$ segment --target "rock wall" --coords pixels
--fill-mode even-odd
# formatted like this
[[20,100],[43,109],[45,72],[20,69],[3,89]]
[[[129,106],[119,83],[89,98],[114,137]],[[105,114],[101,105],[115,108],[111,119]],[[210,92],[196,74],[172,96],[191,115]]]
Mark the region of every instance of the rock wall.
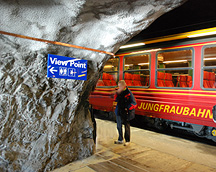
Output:
[[[95,147],[93,139],[93,127],[91,118],[88,108],[88,96],[93,89],[97,81],[105,63],[110,57],[109,55],[38,42],[13,37],[4,35],[0,35],[0,171],[23,171],[27,172],[44,171],[49,171],[75,160],[84,158],[93,154]],[[150,25],[156,18],[165,13],[182,4],[186,0],[70,0],[0,0],[1,7],[0,14],[0,30],[28,36],[63,42],[107,51],[115,53],[121,45]],[[88,61],[88,77],[87,81],[82,81],[46,78],[47,53],[89,60]]]

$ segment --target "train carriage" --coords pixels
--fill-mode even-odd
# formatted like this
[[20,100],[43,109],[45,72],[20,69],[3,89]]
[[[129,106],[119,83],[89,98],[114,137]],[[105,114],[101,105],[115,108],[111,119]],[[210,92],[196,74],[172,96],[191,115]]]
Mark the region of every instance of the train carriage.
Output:
[[213,120],[212,108],[216,105],[216,37],[210,33],[216,33],[216,27],[208,29],[185,33],[158,38],[144,41],[145,45],[140,48],[135,48],[123,49],[117,53],[115,58],[111,58],[106,64],[102,75],[98,82],[94,91],[90,96],[90,103],[94,109],[109,112],[113,112],[115,108],[115,104],[113,101],[113,93],[117,86],[117,81],[124,79],[130,89],[133,93],[137,101],[136,115],[146,117],[153,120],[156,127],[167,126],[186,130],[194,132],[197,136],[209,138],[216,142],[216,121]]

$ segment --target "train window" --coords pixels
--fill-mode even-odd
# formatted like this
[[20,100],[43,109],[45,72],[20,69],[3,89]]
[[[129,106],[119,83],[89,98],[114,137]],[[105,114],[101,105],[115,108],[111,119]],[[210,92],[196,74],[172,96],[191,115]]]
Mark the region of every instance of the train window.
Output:
[[216,47],[206,47],[204,50],[203,59],[202,76],[202,85],[204,89],[216,89]]
[[157,55],[157,70],[156,68],[157,74],[157,80],[156,78],[157,87],[164,87],[191,88],[193,84],[193,50],[191,49],[185,49],[181,50],[176,50],[159,52]]
[[136,55],[130,56],[126,56],[125,60],[124,69],[125,70],[132,70],[145,69],[149,69],[149,54],[143,54],[141,55]]
[[118,78],[119,61],[119,59],[117,56],[116,58],[112,58],[108,60],[104,67],[103,72],[100,79],[99,79],[97,83],[97,87],[100,86],[116,87],[117,86]]
[[158,68],[178,68],[191,67],[192,57],[192,50],[183,50],[179,51],[171,51],[159,53],[157,56],[158,64]]
[[204,66],[216,66],[216,47],[208,47],[210,48],[205,48],[204,51],[204,58],[203,61],[204,59],[203,63],[204,61]]
[[149,65],[150,67],[149,61],[150,63],[150,55],[148,54],[141,54],[139,55],[125,56],[124,61],[124,79],[128,86],[139,87],[148,87],[149,85],[150,69]]
[[114,72],[118,71],[119,62],[119,58],[112,58],[108,60],[105,65],[103,71],[106,72]]

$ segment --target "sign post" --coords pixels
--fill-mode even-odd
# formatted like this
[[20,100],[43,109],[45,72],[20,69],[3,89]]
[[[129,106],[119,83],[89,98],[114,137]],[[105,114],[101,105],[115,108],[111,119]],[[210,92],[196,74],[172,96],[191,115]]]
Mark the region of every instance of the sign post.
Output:
[[87,60],[83,60],[69,57],[60,56],[56,55],[48,54],[47,73],[47,77],[54,78],[70,79],[81,80],[86,80],[87,78]]

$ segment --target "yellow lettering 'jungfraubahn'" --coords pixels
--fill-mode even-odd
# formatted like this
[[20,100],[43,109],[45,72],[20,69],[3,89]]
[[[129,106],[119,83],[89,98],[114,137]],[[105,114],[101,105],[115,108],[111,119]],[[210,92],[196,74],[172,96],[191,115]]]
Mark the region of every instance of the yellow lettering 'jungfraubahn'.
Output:
[[199,108],[199,109],[187,107],[183,107],[172,105],[173,106],[163,104],[159,104],[151,103],[141,102],[141,104],[136,107],[140,110],[146,111],[150,111],[164,113],[180,115],[187,116],[191,116],[199,118],[207,118],[212,119],[213,117],[213,115],[210,109],[203,109]]

